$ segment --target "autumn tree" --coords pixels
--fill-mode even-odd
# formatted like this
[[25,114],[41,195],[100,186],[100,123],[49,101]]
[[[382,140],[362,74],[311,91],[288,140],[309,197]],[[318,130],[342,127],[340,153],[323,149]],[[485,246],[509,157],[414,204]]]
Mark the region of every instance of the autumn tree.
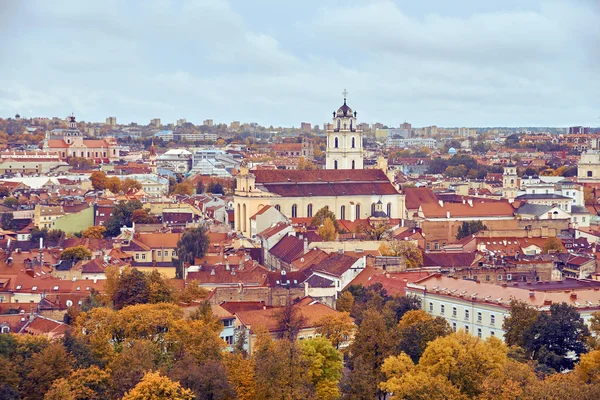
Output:
[[27,399],[36,400],[42,400],[45,394],[50,388],[55,380],[68,377],[71,373],[73,360],[67,353],[61,343],[52,343],[42,351],[31,356],[26,363],[28,372],[21,386],[20,392],[25,393]]
[[352,337],[356,328],[355,324],[350,316],[349,312],[340,312],[335,315],[323,317],[322,319],[317,322],[317,333],[328,339],[333,344],[334,348],[339,350],[340,346],[345,342],[349,341]]
[[122,191],[126,193],[131,190],[133,190],[138,191],[142,189],[142,184],[138,181],[134,179],[130,178],[125,178],[121,183],[121,187]]
[[108,189],[111,193],[118,194],[121,190],[121,181],[118,177],[114,176],[113,177],[107,178],[106,181],[106,189]]
[[157,372],[148,372],[137,385],[122,398],[122,400],[152,400],[159,399],[182,400],[192,400],[194,397],[192,390],[182,388],[180,384],[171,380]]
[[102,400],[109,397],[111,385],[110,380],[110,374],[96,366],[91,367],[74,371],[68,378],[62,378],[55,381],[50,389],[46,394],[44,400],[63,400],[66,398],[93,400]]
[[298,158],[297,165],[297,170],[312,170],[316,169],[316,167],[312,161],[308,160],[304,157],[302,156]]
[[228,376],[231,385],[235,391],[236,397],[239,400],[252,400],[255,398],[256,388],[256,380],[254,359],[244,358],[243,354],[237,352],[228,357],[225,362],[227,368]]
[[92,187],[96,190],[103,190],[107,188],[107,177],[105,173],[101,171],[95,171],[91,173],[90,178],[89,178],[92,184]]
[[134,210],[131,216],[131,221],[132,223],[141,224],[153,224],[158,223],[158,219],[154,216],[150,214],[149,210],[142,208],[143,209],[138,209]]
[[513,299],[510,303],[509,316],[504,319],[502,327],[505,333],[504,336],[505,343],[509,346],[519,346],[525,349],[526,343],[532,339],[528,337],[524,335],[530,332],[532,326],[538,319],[539,315],[538,311],[527,303]]
[[333,241],[336,239],[337,235],[335,226],[332,220],[328,218],[327,217],[324,221],[323,225],[321,225],[318,229],[318,233],[321,238],[325,241]]
[[202,258],[208,249],[209,244],[209,240],[206,232],[206,228],[202,226],[203,227],[193,228],[185,231],[177,243],[177,259],[175,260],[177,269],[176,272],[179,279],[184,278],[184,272],[185,264],[193,264],[196,258]]
[[157,345],[147,340],[135,340],[131,345],[124,347],[122,351],[116,355],[108,366],[108,370],[111,375],[111,391],[114,397],[119,398],[136,386],[147,372],[154,370],[159,366],[160,352]]
[[305,340],[300,343],[301,356],[304,363],[308,365],[308,370],[309,378],[313,385],[314,395],[316,399],[331,400],[338,399],[340,395],[338,385],[339,381],[342,377],[343,365],[343,360],[342,355],[338,350],[333,347],[331,342],[325,338],[321,337]]
[[285,306],[278,310],[274,315],[274,317],[277,322],[278,331],[279,338],[288,340],[295,341],[306,320],[297,307],[295,307],[289,301]]
[[352,311],[354,304],[354,297],[351,292],[347,291],[343,291],[338,299],[337,298],[336,304],[336,308],[338,311],[351,313],[350,312]]
[[68,260],[77,261],[91,259],[93,255],[86,247],[79,245],[81,246],[76,246],[67,248],[62,251],[60,255],[60,260]]
[[189,182],[181,182],[176,185],[172,193],[172,194],[177,195],[191,195],[195,192],[194,191],[193,185]]
[[112,299],[115,309],[119,310],[128,305],[141,304],[148,303],[150,298],[150,291],[148,281],[143,272],[132,268],[127,268],[123,270],[118,282],[117,286],[113,294]]
[[406,262],[406,269],[412,269],[423,267],[423,258],[421,250],[414,244],[408,241],[393,240],[381,244],[379,248],[380,253],[384,256],[399,257],[403,257]]
[[192,391],[196,400],[230,399],[235,397],[235,392],[228,379],[226,367],[221,360],[208,360],[198,364],[193,357],[186,355],[181,359],[177,360],[169,372],[169,376],[173,381],[178,382],[185,388]]
[[82,236],[83,238],[96,239],[100,239],[104,238],[104,234],[106,230],[105,226],[99,225],[101,226],[91,226],[86,229],[86,230],[82,231]]
[[542,251],[544,254],[555,253],[562,253],[564,250],[564,248],[561,241],[556,237],[549,237],[544,243]]
[[200,286],[200,282],[197,280],[193,280],[189,281],[186,281],[183,290],[176,290],[173,294],[175,302],[190,303],[195,300],[199,300],[204,299],[208,295],[208,291]]

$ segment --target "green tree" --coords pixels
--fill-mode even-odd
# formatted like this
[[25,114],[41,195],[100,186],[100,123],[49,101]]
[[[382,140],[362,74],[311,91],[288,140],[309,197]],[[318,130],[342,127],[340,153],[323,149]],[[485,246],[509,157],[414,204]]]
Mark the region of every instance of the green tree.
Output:
[[213,182],[211,181],[207,187],[206,190],[206,192],[214,194],[224,194],[224,188],[222,184],[218,182]]
[[487,226],[486,226],[479,220],[477,221],[463,221],[462,225],[458,227],[458,232],[456,236],[457,240],[467,237],[478,232],[482,230],[487,230]]
[[149,303],[150,297],[150,290],[147,279],[143,272],[136,269],[128,268],[123,270],[118,282],[116,289],[113,294],[112,299],[115,309],[119,310],[129,305]]
[[518,346],[524,348],[531,338],[525,335],[530,332],[531,328],[536,322],[538,320],[539,314],[537,310],[524,302],[512,299],[510,303],[509,316],[504,319],[502,327],[505,333],[504,336],[505,343],[509,346]]
[[452,333],[452,329],[446,320],[441,317],[432,317],[423,310],[412,310],[405,313],[398,324],[400,344],[399,349],[403,352],[410,356],[413,362],[417,363],[425,350],[428,344],[439,337],[443,337]]
[[177,244],[177,259],[175,260],[177,269],[176,273],[178,278],[181,279],[184,277],[184,269],[186,263],[193,264],[196,258],[202,258],[208,249],[209,241],[205,227],[199,227],[190,229],[183,233]]
[[3,201],[3,205],[10,208],[15,209],[17,209],[16,208],[18,204],[18,200],[14,197],[5,197]]
[[342,376],[343,366],[342,354],[333,347],[331,342],[325,338],[321,337],[300,341],[300,347],[304,363],[308,365],[309,378],[314,388],[314,394],[317,399],[332,400],[339,398],[340,395],[338,387],[338,383]]
[[128,201],[120,201],[113,207],[110,218],[109,218],[104,226],[106,226],[105,237],[113,237],[119,235],[121,227],[125,226],[130,227],[132,226],[132,219],[134,211],[137,210],[142,209],[142,203],[137,200],[132,200]]
[[549,237],[544,243],[542,251],[545,254],[552,253],[556,253],[556,252],[560,253],[564,252],[564,248],[562,244],[561,240],[556,237]]
[[315,214],[311,220],[310,225],[313,226],[319,227],[324,224],[326,219],[330,219],[333,223],[336,233],[339,233],[340,229],[335,214],[326,207],[323,207]]
[[2,213],[0,216],[0,227],[5,230],[9,230],[13,229],[15,225],[14,226],[13,214],[9,212],[10,213]]
[[74,261],[87,260],[92,258],[92,254],[86,247],[79,245],[81,246],[76,246],[67,248],[62,251],[60,255],[60,260],[70,260]]
[[586,340],[589,335],[589,330],[577,311],[574,307],[565,303],[555,304],[550,305],[550,313],[541,313],[537,319],[528,329],[523,336],[530,338],[523,346],[536,361],[558,371],[572,370],[580,355],[587,352]]

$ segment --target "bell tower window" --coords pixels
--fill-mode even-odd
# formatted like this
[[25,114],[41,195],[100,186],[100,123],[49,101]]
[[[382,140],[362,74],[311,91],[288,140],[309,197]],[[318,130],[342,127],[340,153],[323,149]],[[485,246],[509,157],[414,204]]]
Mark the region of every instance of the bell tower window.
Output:
[[338,137],[335,137],[334,142],[334,147],[337,148],[339,147],[339,144]]
[[354,148],[355,148],[355,137],[353,136],[351,140],[351,147]]
[[334,169],[336,169],[337,171],[338,167],[338,161],[336,160],[334,160]]

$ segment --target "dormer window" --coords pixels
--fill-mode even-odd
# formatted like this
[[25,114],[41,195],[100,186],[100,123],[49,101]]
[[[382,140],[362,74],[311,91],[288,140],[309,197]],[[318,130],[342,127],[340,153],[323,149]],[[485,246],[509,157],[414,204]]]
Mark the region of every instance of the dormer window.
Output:
[[37,290],[37,286],[33,286],[32,289],[32,291],[36,291]]
[[21,285],[17,285],[16,288],[16,290],[20,290],[22,286]]
[[54,285],[53,290],[57,291],[59,288],[59,286],[55,286]]

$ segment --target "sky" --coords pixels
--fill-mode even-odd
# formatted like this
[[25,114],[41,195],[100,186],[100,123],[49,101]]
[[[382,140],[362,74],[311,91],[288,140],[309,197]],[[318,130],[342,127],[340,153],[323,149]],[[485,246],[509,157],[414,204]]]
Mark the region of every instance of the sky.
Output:
[[397,126],[406,120],[416,126],[476,127],[483,126],[600,126],[600,1],[596,0],[397,0],[307,0],[299,1],[263,0],[159,0],[129,1],[3,0],[0,4],[0,116],[5,118],[18,113],[27,117],[65,117],[73,112],[79,120],[102,121],[109,116],[117,116],[117,122],[147,124],[151,118],[160,118],[164,124],[183,118],[198,125],[210,117],[215,123],[235,121],[256,122],[265,126],[299,126],[302,121],[322,125],[342,103],[342,90],[348,90],[348,103],[358,114],[359,121]]

